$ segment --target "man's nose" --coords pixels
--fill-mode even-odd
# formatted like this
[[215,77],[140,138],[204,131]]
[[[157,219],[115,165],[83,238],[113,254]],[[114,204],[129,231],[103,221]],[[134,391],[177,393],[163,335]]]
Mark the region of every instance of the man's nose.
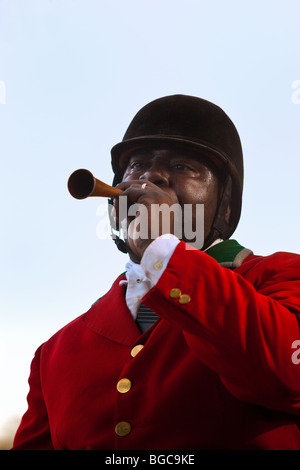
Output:
[[146,179],[156,185],[160,187],[165,187],[169,186],[169,173],[166,168],[165,168],[161,166],[156,166],[156,165],[146,169],[140,177],[139,179]]

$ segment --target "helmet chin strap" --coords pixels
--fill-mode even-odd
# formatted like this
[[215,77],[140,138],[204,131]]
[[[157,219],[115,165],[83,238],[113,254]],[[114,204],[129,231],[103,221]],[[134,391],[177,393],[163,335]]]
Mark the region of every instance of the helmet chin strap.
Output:
[[205,240],[202,250],[207,249],[217,238],[227,239],[230,232],[230,224],[226,223],[225,217],[227,210],[230,205],[232,188],[232,180],[230,175],[228,175],[224,183],[224,189],[221,197],[219,203],[213,223],[211,229],[210,233]]
[[126,242],[119,237],[113,230],[113,226],[115,225],[114,220],[111,209],[110,208],[113,204],[111,199],[109,200],[108,201],[108,214],[110,222],[111,230],[111,236],[117,247],[119,251],[126,254],[128,253],[133,259],[136,258],[136,255],[126,243]]

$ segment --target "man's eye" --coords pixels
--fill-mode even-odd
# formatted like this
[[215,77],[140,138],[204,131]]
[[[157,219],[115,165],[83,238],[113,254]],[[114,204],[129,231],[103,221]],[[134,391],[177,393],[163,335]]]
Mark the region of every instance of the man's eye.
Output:
[[143,162],[135,161],[136,162],[132,162],[130,165],[130,169],[134,169],[139,170],[143,168],[145,167],[143,166],[145,166]]
[[186,171],[193,171],[193,169],[189,166],[183,163],[176,163],[173,165],[173,169],[177,170]]
[[184,169],[185,167],[185,165],[178,163],[174,165],[173,168],[178,169]]

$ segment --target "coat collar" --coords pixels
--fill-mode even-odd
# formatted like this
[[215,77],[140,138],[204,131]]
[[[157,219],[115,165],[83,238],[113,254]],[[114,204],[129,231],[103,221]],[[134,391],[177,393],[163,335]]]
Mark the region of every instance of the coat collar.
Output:
[[210,247],[205,252],[215,259],[221,266],[232,269],[239,267],[246,258],[254,252],[240,245],[237,241],[232,239],[228,239]]

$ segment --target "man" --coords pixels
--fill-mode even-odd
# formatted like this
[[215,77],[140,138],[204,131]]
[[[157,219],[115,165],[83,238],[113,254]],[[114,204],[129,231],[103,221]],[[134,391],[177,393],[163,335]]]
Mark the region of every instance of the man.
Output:
[[[242,150],[238,134],[232,122],[220,108],[209,102],[195,97],[176,95],[156,100],[142,108],[132,121],[122,141],[112,149],[112,164],[115,175],[114,184],[121,188],[129,206],[138,203],[139,213],[127,217],[128,231],[125,239],[116,238],[117,247],[130,254],[125,273],[117,279],[109,292],[97,301],[89,311],[66,326],[39,348],[32,363],[28,407],[15,437],[14,449],[300,449],[300,370],[292,359],[292,344],[299,338],[300,290],[300,255],[280,252],[268,257],[257,256],[230,238],[240,218],[243,177]],[[181,206],[183,218],[187,215],[194,235],[178,237],[171,211],[169,233],[159,218],[151,217],[154,205]],[[204,205],[203,246],[197,248],[197,208]],[[143,206],[147,210],[139,224],[148,223],[148,237],[138,236],[140,228],[136,222]],[[121,227],[120,198],[114,198],[116,225]],[[150,235],[153,227],[156,233],[154,241]]]

